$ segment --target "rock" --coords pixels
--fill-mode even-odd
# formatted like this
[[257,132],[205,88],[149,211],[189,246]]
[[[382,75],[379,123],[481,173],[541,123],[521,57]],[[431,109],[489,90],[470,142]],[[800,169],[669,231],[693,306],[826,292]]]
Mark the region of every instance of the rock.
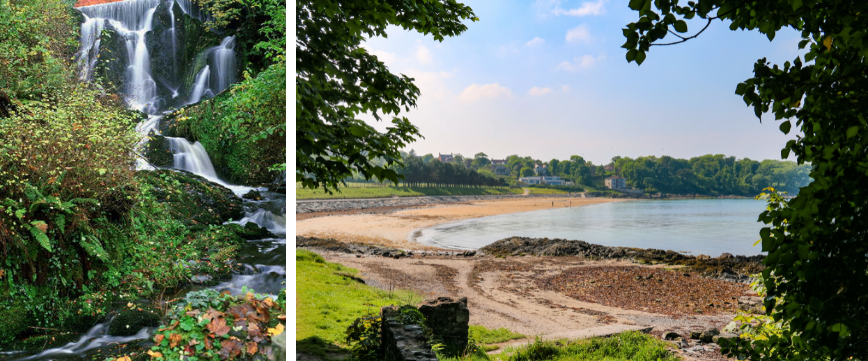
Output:
[[737,308],[746,312],[753,314],[763,314],[763,305],[762,298],[757,296],[742,296],[738,298],[738,303]]
[[151,186],[151,192],[158,202],[169,204],[168,208],[173,217],[182,221],[189,226],[219,225],[234,219],[239,219],[243,217],[242,201],[232,191],[227,188],[209,181],[197,175],[183,171],[159,170],[155,171],[140,171],[136,173],[136,179]]
[[262,195],[259,191],[255,190],[250,190],[250,191],[242,196],[243,199],[256,200],[260,200],[262,199]]
[[469,311],[467,307],[467,298],[439,297],[439,298],[426,300],[419,305],[419,310],[426,319],[426,325],[430,328],[433,335],[442,339],[447,346],[454,350],[462,351],[467,347],[469,334]]
[[707,260],[711,259],[711,257],[707,255],[699,254],[701,255],[696,256],[696,259],[699,260]]
[[691,331],[690,334],[690,339],[700,339],[701,335],[701,332],[697,331]]
[[738,338],[738,336],[734,334],[728,333],[724,333],[722,334],[713,336],[712,338],[712,342],[716,344],[722,344],[719,342],[721,339],[725,340],[729,340],[733,339]]
[[731,334],[737,333],[740,329],[741,323],[737,321],[733,321],[728,324],[722,330],[723,333],[733,333]]
[[380,353],[383,359],[397,361],[436,361],[436,357],[428,344],[422,328],[418,325],[403,325],[396,320],[397,306],[386,306],[381,309],[381,327],[382,333],[380,347]]
[[730,253],[723,253],[717,258],[724,259],[729,259],[733,258],[733,255]]
[[161,167],[165,168],[172,167],[174,163],[174,156],[169,146],[169,142],[165,137],[151,133],[149,136],[150,140],[145,144],[142,155],[148,162],[157,167]]
[[665,340],[675,340],[681,337],[680,335],[675,332],[671,331],[663,331],[661,338]]
[[716,329],[709,329],[701,333],[699,338],[702,342],[706,343],[710,343],[713,341],[713,337],[719,335],[720,332]]
[[131,336],[139,332],[142,328],[149,327],[158,327],[160,324],[160,317],[153,313],[146,311],[130,310],[122,311],[122,312],[112,320],[109,326],[108,335],[113,336]]
[[233,232],[240,237],[246,240],[253,240],[269,238],[277,238],[277,236],[272,233],[265,228],[260,226],[253,222],[249,222],[242,226],[239,224],[234,223],[230,223],[226,225]]
[[195,275],[191,277],[191,282],[195,284],[207,284],[212,282],[214,278],[210,275]]

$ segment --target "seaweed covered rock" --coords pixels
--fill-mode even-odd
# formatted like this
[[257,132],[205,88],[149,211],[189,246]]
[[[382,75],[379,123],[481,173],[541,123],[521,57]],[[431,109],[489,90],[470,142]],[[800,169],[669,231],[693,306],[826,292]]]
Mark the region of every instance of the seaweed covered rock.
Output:
[[249,222],[243,225],[233,223],[225,225],[240,237],[246,240],[252,240],[270,238],[274,238],[278,237],[267,229],[256,224],[257,223]]
[[149,327],[157,327],[160,323],[160,317],[153,313],[141,310],[125,310],[113,319],[109,325],[108,335],[113,336],[132,336],[139,332],[142,328]]
[[150,191],[155,197],[158,202],[171,204],[170,210],[175,218],[181,220],[189,226],[204,225],[218,225],[231,220],[243,218],[242,200],[226,187],[210,182],[204,178],[185,171],[155,170],[157,171],[141,171],[137,173],[137,178],[143,183],[151,187]]

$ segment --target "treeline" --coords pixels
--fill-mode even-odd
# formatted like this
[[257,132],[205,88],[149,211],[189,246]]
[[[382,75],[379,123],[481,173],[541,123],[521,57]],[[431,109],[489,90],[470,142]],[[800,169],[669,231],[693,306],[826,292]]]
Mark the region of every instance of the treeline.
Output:
[[409,186],[422,187],[478,187],[482,186],[491,187],[499,187],[509,185],[502,179],[481,173],[476,170],[465,167],[463,163],[457,162],[453,162],[443,163],[436,159],[425,162],[421,157],[409,156],[404,158],[404,167],[397,170],[404,176],[404,183]]
[[759,194],[765,187],[772,187],[793,194],[810,182],[810,165],[798,165],[791,161],[764,160],[757,161],[746,158],[738,160],[734,157],[727,157],[723,155],[707,155],[686,160],[664,156],[659,158],[652,156],[635,158],[613,158],[615,172],[625,178],[628,186],[643,189],[647,192],[715,194],[754,195]]

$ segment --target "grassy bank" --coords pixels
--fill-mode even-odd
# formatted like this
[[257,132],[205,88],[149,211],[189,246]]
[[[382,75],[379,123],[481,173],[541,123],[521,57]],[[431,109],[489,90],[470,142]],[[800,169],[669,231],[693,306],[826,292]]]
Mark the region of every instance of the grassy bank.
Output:
[[522,194],[523,190],[519,189],[495,188],[458,188],[436,187],[385,187],[371,188],[352,187],[348,188],[342,188],[332,194],[327,194],[321,189],[316,190],[296,188],[296,199],[330,199],[353,198],[386,198],[396,196],[401,197],[424,196],[449,196],[472,195],[491,195]]
[[386,292],[364,284],[354,278],[358,271],[338,264],[325,262],[321,256],[306,250],[296,250],[296,344],[299,351],[320,356],[326,356],[326,352],[347,352],[345,341],[347,328],[356,318],[373,313],[378,313],[381,307],[392,304],[419,303],[422,299],[419,295],[411,291],[402,291]]
[[447,361],[582,361],[595,360],[618,361],[675,361],[679,359],[669,352],[666,344],[648,335],[636,332],[628,332],[605,338],[596,338],[573,341],[564,340],[556,341],[542,341],[538,339],[532,345],[517,347],[507,347],[502,353],[494,355],[487,355],[481,352],[462,358],[443,358]]

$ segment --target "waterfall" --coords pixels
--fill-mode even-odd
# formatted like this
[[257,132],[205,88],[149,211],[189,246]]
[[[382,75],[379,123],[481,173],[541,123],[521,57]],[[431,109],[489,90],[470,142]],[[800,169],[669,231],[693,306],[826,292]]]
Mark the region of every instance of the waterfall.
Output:
[[202,98],[206,91],[209,91],[208,86],[210,78],[210,66],[206,65],[197,75],[195,80],[194,85],[188,104],[194,104],[199,102]]
[[220,45],[211,49],[213,53],[215,68],[216,88],[211,90],[215,94],[219,93],[228,88],[234,81],[236,69],[236,61],[234,49],[235,43],[235,36],[230,36],[223,39]]
[[98,18],[90,18],[85,15],[85,21],[81,27],[79,58],[80,79],[86,81],[93,80],[93,72],[97,62],[102,32],[105,26],[105,20]]
[[170,148],[174,155],[174,163],[173,168],[188,171],[202,176],[209,179],[218,179],[215,170],[205,149],[199,142],[192,143],[184,138],[166,137],[169,143]]

